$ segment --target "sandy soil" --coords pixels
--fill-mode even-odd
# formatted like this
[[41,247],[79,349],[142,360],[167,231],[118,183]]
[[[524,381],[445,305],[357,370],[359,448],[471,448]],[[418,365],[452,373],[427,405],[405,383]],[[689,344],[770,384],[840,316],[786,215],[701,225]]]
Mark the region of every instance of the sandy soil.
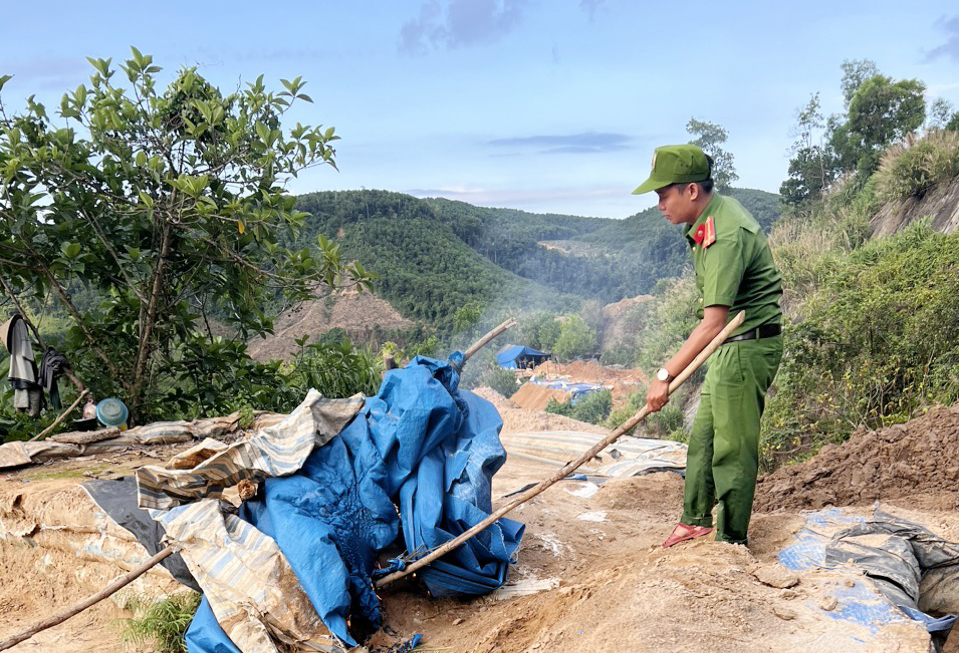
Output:
[[[859,434],[855,439],[789,471],[782,470],[763,481],[748,548],[703,539],[665,550],[659,546],[680,514],[682,478],[669,473],[609,481],[599,486],[583,481],[561,481],[509,515],[526,524],[526,534],[509,582],[513,585],[541,581],[552,589],[504,600],[431,598],[412,579],[382,589],[385,627],[368,645],[377,652],[421,632],[424,649],[468,653],[661,652],[710,651],[743,653],[837,651],[927,653],[928,637],[917,627],[898,625],[851,649],[848,644],[856,628],[833,618],[823,597],[834,587],[865,581],[851,571],[790,572],[776,562],[776,556],[805,522],[800,508],[827,503],[809,498],[812,487],[834,505],[866,505],[877,491],[886,509],[922,523],[946,539],[959,542],[959,514],[955,510],[955,487],[939,481],[924,481],[922,474],[945,473],[950,465],[942,454],[959,435],[959,409],[944,409],[896,430]],[[60,520],[81,536],[99,525],[75,488],[84,471],[107,476],[153,460],[135,452],[103,462],[90,460],[37,467],[0,477],[0,517],[7,531],[0,544],[0,640],[99,589],[122,568],[79,558],[73,535],[41,536],[35,525]],[[14,651],[148,651],[118,644],[115,619],[127,615],[115,604],[107,601],[39,637],[15,647]],[[488,389],[479,392],[496,403],[509,432],[568,429],[603,431],[562,417],[518,408]],[[494,478],[494,504],[504,502],[503,495],[551,475],[556,467],[513,457]],[[886,474],[886,467],[907,460],[913,485],[892,480],[901,472]],[[879,463],[868,477],[856,476],[863,487],[854,488],[854,468],[865,468],[874,458]],[[939,442],[939,448],[925,448],[926,437]],[[32,545],[15,532],[28,531]],[[832,472],[809,480],[824,468]]]
[[[151,556],[126,530],[105,518],[78,484],[93,478],[112,478],[128,474],[132,468],[170,457],[176,450],[189,445],[178,445],[95,458],[87,457],[38,466],[0,474],[0,641],[65,610],[98,591]],[[131,598],[141,596],[162,597],[183,588],[161,568],[156,568],[119,592],[62,624],[9,649],[13,651],[56,651],[60,653],[87,653],[105,651],[146,652],[155,650],[151,643],[139,644],[120,642],[124,619],[134,614],[123,608]]]

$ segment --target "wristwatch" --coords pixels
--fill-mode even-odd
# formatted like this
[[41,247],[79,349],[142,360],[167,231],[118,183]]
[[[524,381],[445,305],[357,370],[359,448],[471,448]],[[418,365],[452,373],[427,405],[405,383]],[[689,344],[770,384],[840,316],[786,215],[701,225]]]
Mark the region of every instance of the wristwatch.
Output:
[[656,379],[663,382],[669,382],[675,378],[664,366],[657,371],[656,375]]

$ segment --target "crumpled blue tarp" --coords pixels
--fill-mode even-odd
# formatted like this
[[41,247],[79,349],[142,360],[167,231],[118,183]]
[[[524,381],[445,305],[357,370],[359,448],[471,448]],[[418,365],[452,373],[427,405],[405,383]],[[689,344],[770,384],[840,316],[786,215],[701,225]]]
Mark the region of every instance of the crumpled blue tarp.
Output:
[[[415,560],[489,516],[491,510],[491,477],[506,460],[498,435],[503,423],[491,403],[458,388],[459,376],[455,366],[420,356],[404,368],[388,372],[376,396],[368,398],[362,411],[329,443],[313,450],[299,474],[265,480],[257,497],[244,503],[239,515],[276,540],[329,631],[351,646],[356,644],[347,627],[347,619],[355,632],[378,627],[382,620],[371,580],[378,553],[395,541],[401,526],[409,561]],[[523,524],[503,518],[418,573],[433,595],[469,595],[489,592],[502,585],[525,530]],[[219,626],[204,599],[186,635],[190,653],[235,653],[236,648]]]

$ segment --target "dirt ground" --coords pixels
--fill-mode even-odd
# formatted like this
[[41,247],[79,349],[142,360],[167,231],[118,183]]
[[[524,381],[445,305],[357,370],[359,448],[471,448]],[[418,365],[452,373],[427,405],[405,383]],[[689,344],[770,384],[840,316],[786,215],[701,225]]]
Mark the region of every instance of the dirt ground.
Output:
[[757,508],[765,510],[817,508],[825,506],[868,505],[877,500],[883,502],[906,500],[910,505],[935,510],[956,510],[959,506],[959,462],[953,454],[959,450],[959,406],[934,408],[924,415],[905,424],[892,426],[876,431],[860,430],[841,446],[827,445],[812,459],[802,464],[783,467],[761,480],[757,490]]
[[[804,523],[803,507],[859,505],[865,515],[873,498],[881,498],[886,510],[921,523],[947,540],[959,541],[955,476],[928,481],[923,475],[950,473],[945,455],[959,438],[959,407],[937,411],[895,430],[859,434],[841,447],[826,450],[808,463],[777,472],[761,482],[748,547],[699,540],[664,550],[659,546],[681,513],[682,479],[672,472],[608,481],[599,486],[587,481],[561,481],[509,515],[527,525],[524,541],[507,583],[516,589],[512,598],[429,598],[413,579],[382,589],[385,627],[368,645],[378,651],[421,632],[423,650],[468,653],[660,652],[727,651],[738,653],[832,651],[927,653],[929,637],[917,626],[897,624],[853,647],[849,644],[858,627],[835,619],[824,596],[839,586],[865,582],[851,570],[789,572],[775,558]],[[123,566],[94,562],[82,552],[93,541],[117,553],[118,562],[131,565],[137,555],[95,517],[95,510],[75,485],[91,476],[108,477],[156,460],[135,452],[104,460],[50,464],[0,475],[0,640],[90,594],[124,571]],[[128,615],[114,603],[108,600],[12,651],[150,651],[150,647],[118,643],[117,619]],[[519,408],[485,388],[479,393],[495,402],[505,422],[504,432],[543,430],[603,431],[567,418]],[[504,502],[503,495],[550,476],[556,467],[512,457],[494,478],[494,505]],[[168,579],[159,572],[136,591],[161,592]],[[550,588],[526,595],[515,595],[524,585]],[[37,529],[38,523],[61,524],[60,529]],[[959,651],[954,640],[946,651]]]

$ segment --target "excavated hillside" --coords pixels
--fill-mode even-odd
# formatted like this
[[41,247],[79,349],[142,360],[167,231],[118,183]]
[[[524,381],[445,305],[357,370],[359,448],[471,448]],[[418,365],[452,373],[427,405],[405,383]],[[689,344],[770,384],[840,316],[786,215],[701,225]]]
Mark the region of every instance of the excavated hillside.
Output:
[[375,334],[387,335],[390,331],[413,327],[413,322],[401,316],[387,301],[367,292],[360,293],[350,292],[323,299],[316,299],[298,304],[278,317],[275,324],[274,334],[265,338],[255,338],[248,343],[248,353],[256,360],[288,359],[297,351],[295,340],[307,335],[311,342],[329,330],[336,328],[343,329],[355,343],[368,343]]
[[871,221],[874,238],[892,234],[919,218],[931,217],[933,228],[944,233],[954,233],[959,227],[959,177],[951,182],[939,184],[920,198],[911,197],[905,200],[884,205]]
[[841,445],[827,445],[815,456],[802,464],[788,465],[760,479],[757,489],[756,509],[766,511],[812,509],[828,506],[865,506],[876,502],[907,502],[912,506],[940,510],[959,510],[959,460],[954,456],[959,450],[959,406],[934,408],[924,415],[905,424],[890,426],[877,431],[859,430]]

